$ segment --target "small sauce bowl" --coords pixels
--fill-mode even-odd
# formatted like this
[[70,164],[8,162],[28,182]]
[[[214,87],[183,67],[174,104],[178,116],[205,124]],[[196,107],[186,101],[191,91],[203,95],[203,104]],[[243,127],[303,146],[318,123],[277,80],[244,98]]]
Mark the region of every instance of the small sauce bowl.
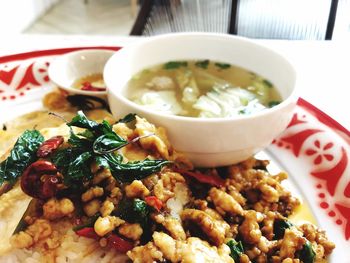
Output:
[[[112,113],[117,119],[129,113],[135,113],[158,125],[166,128],[171,142],[175,149],[186,154],[196,166],[207,167],[230,165],[244,160],[255,154],[267,146],[286,128],[292,117],[297,98],[296,87],[297,78],[294,68],[283,56],[268,48],[245,38],[221,34],[201,33],[182,33],[157,36],[146,39],[134,45],[126,47],[117,53],[107,62],[104,72],[104,79],[107,87],[108,99]],[[248,115],[241,115],[236,117],[218,118],[200,118],[169,115],[149,109],[130,101],[125,95],[128,81],[138,72],[152,66],[170,61],[189,60],[202,60],[207,59],[214,61],[220,61],[245,68],[262,76],[273,83],[280,94],[283,101],[277,106]]]
[[51,63],[48,70],[48,74],[51,81],[61,88],[65,90],[70,94],[77,94],[93,96],[100,97],[106,97],[107,92],[106,90],[98,91],[93,91],[83,90],[73,87],[73,84],[78,80],[87,76],[94,74],[102,74],[106,63],[109,59],[115,52],[110,50],[96,49],[86,49],[82,50],[71,52],[58,57]]

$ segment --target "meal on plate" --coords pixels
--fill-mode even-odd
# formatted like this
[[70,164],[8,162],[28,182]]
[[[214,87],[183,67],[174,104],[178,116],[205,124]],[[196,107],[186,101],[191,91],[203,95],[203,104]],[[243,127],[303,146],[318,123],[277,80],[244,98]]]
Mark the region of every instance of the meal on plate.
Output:
[[[298,263],[324,262],[335,246],[327,237],[325,232],[310,222],[291,222],[290,217],[297,212],[302,202],[282,183],[289,176],[284,172],[270,174],[267,168],[269,161],[252,158],[231,166],[208,169],[194,168],[187,159],[173,149],[163,128],[157,127],[140,116],[130,114],[119,120],[114,120],[108,112],[100,109],[96,110],[72,112],[75,108],[66,105],[67,101],[59,93],[51,93],[43,101],[52,108],[66,110],[54,113],[38,112],[24,116],[12,123],[8,123],[0,133],[0,151],[3,155],[0,165],[0,262],[204,262],[269,262]],[[11,146],[3,144],[4,138],[16,140]]]
[[195,117],[203,117],[207,118],[218,117],[230,117],[240,115],[246,115],[272,107],[280,103],[281,97],[277,90],[271,82],[259,75],[243,68],[229,64],[216,62],[208,60],[194,61],[172,61],[143,70],[134,76],[129,82],[126,91],[126,96],[131,100],[150,109],[161,111],[168,114]]

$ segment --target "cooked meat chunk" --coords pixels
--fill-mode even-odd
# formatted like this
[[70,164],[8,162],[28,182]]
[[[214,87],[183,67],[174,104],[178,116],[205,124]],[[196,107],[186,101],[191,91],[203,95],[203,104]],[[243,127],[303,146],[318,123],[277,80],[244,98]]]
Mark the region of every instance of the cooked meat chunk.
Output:
[[96,186],[91,188],[84,193],[82,194],[81,198],[83,202],[87,202],[95,198],[100,197],[104,194],[104,191],[102,187],[100,187]]
[[160,224],[162,224],[172,237],[173,238],[179,240],[184,240],[186,239],[186,235],[180,220],[176,218],[174,218],[170,216],[164,217],[165,216],[158,214],[160,215],[155,216],[155,221]]
[[301,232],[294,227],[290,228],[292,229],[286,229],[284,235],[281,245],[280,250],[280,255],[281,259],[292,258],[294,258],[295,253],[298,249],[299,251],[305,243],[306,241],[303,237]]
[[168,235],[164,233],[155,232],[153,235],[154,243],[160,250],[163,254],[164,258],[173,262],[177,262],[190,263],[195,262],[212,263],[217,262],[224,263],[228,262],[232,263],[234,262],[230,255],[230,249],[224,244],[218,247],[211,246],[206,242],[198,238],[194,237],[189,238],[185,241],[177,241],[173,239]]
[[139,198],[147,196],[151,193],[150,192],[143,184],[142,181],[138,180],[134,180],[131,184],[126,186],[125,189],[126,196],[129,198]]
[[17,234],[12,236],[10,240],[11,245],[15,248],[27,248],[31,247],[34,243],[33,237],[24,231],[21,231]]
[[11,237],[10,241],[12,246],[18,248],[27,248],[31,246],[35,243],[48,237],[52,234],[52,228],[48,220],[42,219],[38,219],[25,230],[18,233]]
[[243,215],[244,213],[243,209],[239,203],[230,195],[225,192],[214,187],[210,189],[209,194],[210,199],[214,204],[216,208],[216,209],[220,214],[224,215],[227,213],[231,215]]
[[136,117],[136,128],[135,130],[139,137],[140,136],[144,136],[152,134],[155,134],[152,136],[146,137],[142,139],[140,139],[140,143],[143,148],[148,150],[152,150],[156,152],[163,158],[168,159],[169,157],[169,153],[170,145],[166,138],[165,131],[165,130],[161,128],[157,128],[152,124],[148,122],[144,119],[137,116]]
[[55,198],[52,198],[46,202],[43,206],[43,214],[44,218],[51,220],[57,219],[61,218],[65,216],[71,216],[74,211],[74,205],[70,199],[66,198],[59,200]]
[[259,224],[263,219],[263,215],[253,210],[250,210],[245,213],[245,218],[243,222],[239,228],[239,231],[243,239],[243,240],[249,244],[255,244],[259,243],[262,234],[260,230]]
[[105,217],[99,217],[96,221],[94,225],[94,229],[97,234],[98,235],[102,237],[103,236],[111,232],[117,227],[122,224],[126,222],[118,217],[112,216],[107,216]]
[[197,225],[202,230],[203,234],[207,236],[214,244],[218,246],[224,243],[226,235],[228,232],[230,227],[225,221],[217,220],[213,218],[205,212],[199,210],[193,209],[185,209],[181,215],[181,219],[185,222],[193,223]]
[[130,239],[135,240],[133,241],[139,240],[143,233],[143,229],[141,228],[140,224],[135,223],[133,224],[125,223],[119,227],[118,232],[122,235]]
[[83,209],[86,215],[88,216],[92,216],[99,212],[101,205],[101,201],[96,199],[93,200],[87,203],[83,206]]
[[162,262],[163,260],[163,253],[157,248],[153,242],[148,242],[146,245],[142,246],[138,246],[127,252],[128,257],[135,263],[147,263]]
[[166,234],[161,232],[154,232],[153,237],[152,235],[155,244],[160,250],[165,258],[171,261],[172,262],[178,262],[182,258],[178,258],[176,245],[176,240],[173,239],[173,238]]
[[112,202],[107,199],[108,200],[105,200],[102,204],[101,209],[100,207],[100,212],[103,218],[104,217],[105,217],[111,214],[115,207],[113,203],[114,202]]

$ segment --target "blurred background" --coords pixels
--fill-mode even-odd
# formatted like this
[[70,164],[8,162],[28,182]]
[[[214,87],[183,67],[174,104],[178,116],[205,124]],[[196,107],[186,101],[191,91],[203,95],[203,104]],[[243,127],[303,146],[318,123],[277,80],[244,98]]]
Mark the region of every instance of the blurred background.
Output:
[[2,35],[23,33],[28,34],[47,34],[110,35],[114,36],[121,35],[154,35],[172,32],[197,31],[230,33],[253,38],[274,39],[284,39],[335,40],[350,39],[350,0],[194,0],[0,0],[0,31]]

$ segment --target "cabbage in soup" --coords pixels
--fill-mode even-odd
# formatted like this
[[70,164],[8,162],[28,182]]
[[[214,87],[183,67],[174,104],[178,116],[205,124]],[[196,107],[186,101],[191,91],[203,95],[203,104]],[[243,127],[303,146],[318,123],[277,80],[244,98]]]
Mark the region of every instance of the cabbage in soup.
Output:
[[272,107],[280,103],[281,97],[272,83],[263,77],[238,66],[206,60],[199,61],[173,61],[163,64],[154,66],[137,73],[128,83],[126,89],[126,97],[137,104],[144,106],[152,110],[169,114],[182,116],[211,118],[216,117],[231,117],[239,115],[246,115]]

